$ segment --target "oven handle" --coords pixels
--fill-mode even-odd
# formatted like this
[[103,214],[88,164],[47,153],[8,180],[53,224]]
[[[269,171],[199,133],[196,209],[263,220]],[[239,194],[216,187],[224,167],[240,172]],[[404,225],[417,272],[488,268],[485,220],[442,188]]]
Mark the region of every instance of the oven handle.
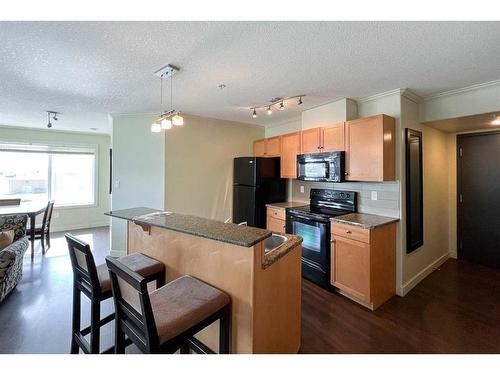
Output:
[[291,218],[289,219],[293,219],[294,217],[298,218],[315,222],[324,223],[328,224],[329,222],[329,220],[321,220],[314,218],[309,217],[294,213],[288,213],[287,216]]

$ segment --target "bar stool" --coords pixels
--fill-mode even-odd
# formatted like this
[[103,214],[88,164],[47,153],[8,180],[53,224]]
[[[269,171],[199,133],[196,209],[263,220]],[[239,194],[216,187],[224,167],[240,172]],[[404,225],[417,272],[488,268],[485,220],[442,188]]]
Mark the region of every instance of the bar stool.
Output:
[[[89,245],[70,234],[65,235],[67,242],[74,276],[73,287],[72,337],[71,342],[71,354],[77,354],[80,347],[84,353],[100,354],[100,327],[112,321],[116,315],[113,313],[101,319],[100,314],[100,303],[112,296],[110,275],[106,264],[96,265]],[[159,288],[165,284],[165,267],[163,263],[139,253],[135,253],[130,255],[122,257],[118,260],[142,276],[146,284],[152,281],[156,281],[156,287]],[[90,326],[81,329],[81,293],[87,296],[91,303],[91,309]],[[90,343],[84,338],[90,333]],[[102,353],[112,352],[112,347]]]
[[191,276],[183,276],[150,293],[148,292],[146,279],[115,259],[107,257],[106,262],[109,269],[116,315],[115,322],[115,353],[124,353],[126,335],[144,353],[172,353],[180,349],[181,354],[188,354],[190,349],[197,353],[203,354],[214,353],[213,351],[194,337],[194,335],[216,321],[220,320],[219,339],[219,353],[224,354],[230,353],[231,335],[231,321],[230,298],[227,294]]

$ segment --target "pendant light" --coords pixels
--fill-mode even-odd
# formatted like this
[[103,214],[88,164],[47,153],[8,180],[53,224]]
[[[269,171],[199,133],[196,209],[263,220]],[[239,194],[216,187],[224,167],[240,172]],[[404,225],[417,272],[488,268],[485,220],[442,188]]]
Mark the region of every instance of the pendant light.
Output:
[[172,126],[181,126],[184,124],[184,120],[179,111],[173,110],[173,88],[172,77],[179,69],[171,65],[167,65],[154,73],[160,77],[160,107],[163,108],[163,77],[165,76],[170,77],[170,110],[162,112],[158,118],[151,126],[151,131],[156,133],[162,130],[167,130],[172,129]]

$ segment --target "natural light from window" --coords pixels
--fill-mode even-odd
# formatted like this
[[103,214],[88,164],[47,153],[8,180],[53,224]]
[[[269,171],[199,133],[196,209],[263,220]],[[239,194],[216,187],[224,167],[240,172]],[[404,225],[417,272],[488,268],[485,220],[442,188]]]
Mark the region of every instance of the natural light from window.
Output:
[[17,151],[10,151],[0,146],[0,199],[13,198],[21,198],[23,202],[46,202],[50,200],[55,200],[55,206],[71,206],[94,205],[96,184],[95,177],[95,153],[61,152],[54,152],[54,146],[49,152],[31,151],[29,147],[21,151],[23,145],[17,145]]

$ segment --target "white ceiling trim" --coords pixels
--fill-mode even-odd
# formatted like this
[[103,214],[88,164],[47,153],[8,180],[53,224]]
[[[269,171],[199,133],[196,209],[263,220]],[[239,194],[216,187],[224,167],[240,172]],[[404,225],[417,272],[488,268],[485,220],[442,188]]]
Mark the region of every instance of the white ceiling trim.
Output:
[[495,80],[487,82],[484,83],[476,84],[469,86],[452,90],[442,92],[428,96],[424,97],[422,101],[427,101],[443,97],[456,95],[468,92],[475,91],[486,88],[491,87],[500,86],[500,80]]

